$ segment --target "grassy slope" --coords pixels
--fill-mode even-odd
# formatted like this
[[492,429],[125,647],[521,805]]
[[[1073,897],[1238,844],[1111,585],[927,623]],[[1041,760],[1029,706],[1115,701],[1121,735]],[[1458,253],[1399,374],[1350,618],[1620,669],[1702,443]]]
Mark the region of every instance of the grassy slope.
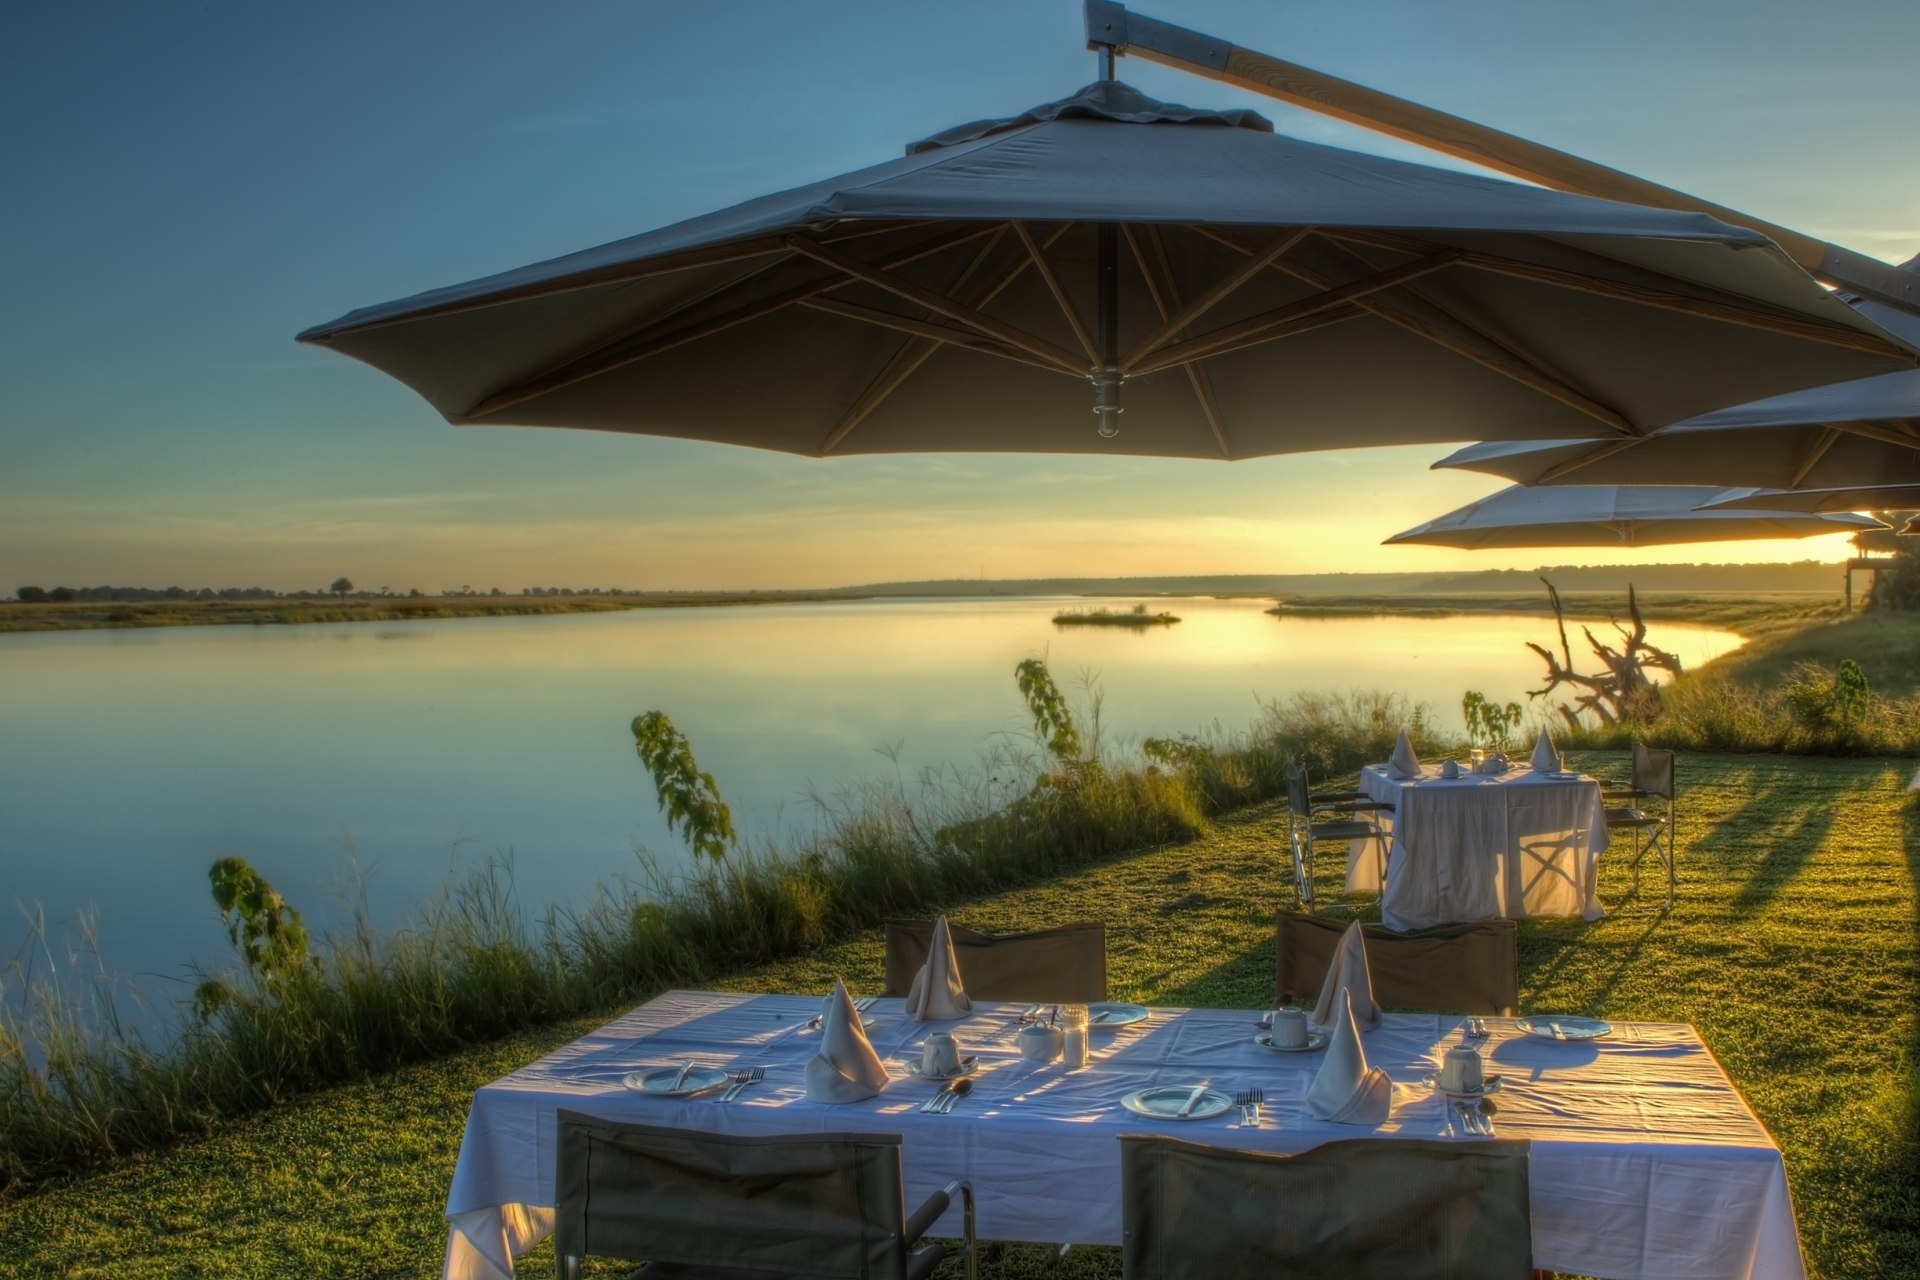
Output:
[[[1785,1150],[1813,1276],[1920,1276],[1920,1151],[1915,1144],[1916,1003],[1920,996],[1915,882],[1920,878],[1920,815],[1903,791],[1905,770],[1878,762],[1691,755],[1682,764],[1682,890],[1677,912],[1665,919],[1629,894],[1623,857],[1604,861],[1603,898],[1625,907],[1598,924],[1543,922],[1522,926],[1523,1005],[1635,1019],[1690,1022],[1697,1026]],[[444,1240],[443,1206],[470,1094],[478,1085],[584,1032],[589,1021],[539,1031],[387,1077],[305,1098],[208,1139],[0,1205],[0,1276],[253,1276],[271,1273],[393,1277],[436,1276]],[[1108,921],[1114,996],[1157,1003],[1261,1007],[1271,996],[1271,910],[1287,900],[1276,857],[1277,806],[1236,813],[1198,843],[1118,857],[1083,873],[967,904],[957,913],[970,924],[1001,930],[1094,915]],[[817,990],[841,973],[857,988],[877,985],[882,963],[878,936],[735,976],[734,989]],[[1076,1250],[1057,1271],[1034,1249],[1004,1249],[991,1258],[988,1277],[1118,1276],[1111,1250]],[[523,1262],[521,1275],[550,1273],[550,1249]]]
[[1847,657],[1859,662],[1874,691],[1901,698],[1920,692],[1920,614],[1874,612],[1821,626],[1767,630],[1753,635],[1750,643],[1703,669],[1701,673],[1723,676],[1747,685],[1778,684],[1798,662],[1811,661],[1831,669]]

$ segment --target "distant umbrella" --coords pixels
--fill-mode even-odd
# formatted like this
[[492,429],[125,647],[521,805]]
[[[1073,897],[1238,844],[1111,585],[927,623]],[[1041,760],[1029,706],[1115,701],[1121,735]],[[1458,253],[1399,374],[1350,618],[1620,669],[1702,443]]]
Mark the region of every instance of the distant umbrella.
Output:
[[[1905,371],[1816,387],[1706,413],[1661,429],[1642,439],[1596,443],[1589,439],[1500,441],[1468,446],[1433,465],[1491,473],[1526,484],[1705,484],[1799,490],[1920,485],[1920,371]],[[1907,341],[1920,344],[1920,317],[1877,303],[1852,298],[1856,310]],[[1920,271],[1920,257],[1904,266]]]
[[1734,493],[1703,505],[1702,510],[1766,509],[1802,512],[1862,512],[1880,510],[1920,510],[1920,483],[1859,486],[1804,490],[1761,489]]
[[1386,539],[1385,544],[1421,544],[1476,549],[1552,546],[1641,546],[1740,539],[1794,538],[1883,527],[1879,521],[1854,514],[1822,515],[1783,511],[1711,511],[1695,509],[1703,503],[1725,495],[1725,490],[1670,486],[1595,485],[1540,488],[1514,486]]
[[1104,82],[1016,117],[968,124],[912,146],[906,157],[547,262],[354,312],[300,336],[372,364],[413,387],[452,423],[571,427],[718,441],[808,455],[964,451],[1101,453],[1229,458],[1341,447],[1513,437],[1620,439],[1705,410],[1812,385],[1915,367],[1920,356],[1821,288],[1764,236],[1708,217],[1598,200],[1287,139],[1252,112],[1208,112],[1156,102],[1123,84]]

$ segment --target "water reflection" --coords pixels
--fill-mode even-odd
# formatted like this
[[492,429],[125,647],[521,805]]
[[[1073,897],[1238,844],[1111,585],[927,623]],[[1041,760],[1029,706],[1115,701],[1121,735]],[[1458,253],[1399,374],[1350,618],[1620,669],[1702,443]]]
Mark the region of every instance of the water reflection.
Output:
[[[626,727],[636,713],[662,708],[689,737],[748,833],[811,822],[806,794],[884,772],[976,763],[985,749],[1029,730],[1011,675],[1020,659],[1043,654],[1076,702],[1097,687],[1108,745],[1218,725],[1243,730],[1266,701],[1300,690],[1393,689],[1432,706],[1441,724],[1457,724],[1463,690],[1522,701],[1541,671],[1522,641],[1546,639],[1552,622],[1540,617],[1274,619],[1259,601],[1156,601],[1184,619],[1166,628],[1052,627],[1056,599],[703,608],[420,622],[374,629],[348,624],[0,636],[0,689],[12,731],[0,740],[0,859],[7,898],[40,903],[59,921],[94,903],[107,963],[121,971],[179,975],[188,958],[222,961],[225,945],[206,891],[206,867],[221,855],[247,857],[316,925],[340,927],[364,867],[366,904],[376,921],[391,922],[479,857],[510,854],[522,896],[532,902],[580,902],[595,883],[635,872],[634,843],[675,857]],[[1652,638],[1694,665],[1738,643],[1725,631],[1657,626]]]

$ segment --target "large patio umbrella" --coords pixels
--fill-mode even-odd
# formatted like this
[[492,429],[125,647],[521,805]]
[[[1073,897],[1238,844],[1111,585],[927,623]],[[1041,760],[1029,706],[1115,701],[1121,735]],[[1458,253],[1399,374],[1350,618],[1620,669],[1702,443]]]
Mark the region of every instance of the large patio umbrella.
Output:
[[1621,438],[1716,407],[1812,385],[1915,367],[1916,352],[1826,292],[1764,237],[1703,215],[1648,209],[1319,146],[1276,135],[1259,115],[1173,107],[1110,80],[1016,117],[962,126],[912,146],[905,157],[583,252],[352,313],[300,336],[370,363],[410,385],[452,423],[575,427],[719,441],[809,455],[942,451],[1093,452],[1231,458],[1322,448],[1517,436]]
[[[1706,413],[1662,429],[1643,439],[1598,443],[1588,440],[1497,441],[1467,447],[1434,464],[1438,467],[1483,471],[1528,484],[1705,484],[1803,490],[1920,484],[1920,371],[1906,371],[1806,389]],[[1881,327],[1911,343],[1920,344],[1920,316],[1856,297],[1849,302]],[[1903,270],[1920,272],[1920,256],[1903,266]]]
[[1669,486],[1593,485],[1545,489],[1513,486],[1386,539],[1384,545],[1419,544],[1475,549],[1553,546],[1608,546],[1637,547],[1678,543],[1764,538],[1792,538],[1883,527],[1879,521],[1860,515],[1745,510],[1721,511],[1694,509],[1728,493],[1721,489]]

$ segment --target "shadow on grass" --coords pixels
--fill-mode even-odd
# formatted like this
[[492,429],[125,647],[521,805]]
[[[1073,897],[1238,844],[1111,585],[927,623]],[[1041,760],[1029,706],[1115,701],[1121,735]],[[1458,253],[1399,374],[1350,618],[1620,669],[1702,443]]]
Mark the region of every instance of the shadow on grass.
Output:
[[[1745,869],[1746,881],[1728,905],[1733,912],[1746,915],[1764,909],[1802,873],[1831,831],[1837,814],[1850,795],[1857,798],[1864,788],[1849,788],[1827,803],[1808,805],[1805,787],[1795,780],[1776,774],[1771,781],[1752,787],[1743,803],[1722,817],[1705,835],[1687,843],[1686,853],[1695,858],[1712,858],[1729,870]],[[1783,824],[1779,819],[1791,814],[1791,820]]]
[[1222,963],[1177,985],[1160,991],[1155,998],[1156,1003],[1180,1007],[1204,1007],[1238,1009],[1264,1009],[1270,1007],[1274,999],[1275,943],[1271,936],[1259,945],[1227,959]]
[[[1896,1130],[1885,1183],[1892,1190],[1881,1206],[1883,1275],[1914,1274],[1920,1270],[1920,973],[1908,985],[1913,1004],[1913,1026],[1906,1060],[1905,1096],[1896,1103]],[[1920,797],[1910,796],[1903,803],[1901,816],[1903,850],[1911,883],[1916,891],[1915,958],[1920,961]]]
[[[1670,921],[1664,912],[1645,917],[1645,926],[1636,936],[1620,941],[1610,939],[1596,942],[1592,925],[1583,921],[1555,922],[1552,930],[1522,928],[1519,946],[1519,971],[1523,1010],[1528,1006],[1527,994],[1553,987],[1566,967],[1577,960],[1590,960],[1597,947],[1606,955],[1586,992],[1588,1004],[1584,1010],[1565,1010],[1595,1016],[1604,1015],[1615,985],[1624,973],[1635,965],[1656,932]],[[1608,909],[1617,917],[1632,899],[1633,895]]]

